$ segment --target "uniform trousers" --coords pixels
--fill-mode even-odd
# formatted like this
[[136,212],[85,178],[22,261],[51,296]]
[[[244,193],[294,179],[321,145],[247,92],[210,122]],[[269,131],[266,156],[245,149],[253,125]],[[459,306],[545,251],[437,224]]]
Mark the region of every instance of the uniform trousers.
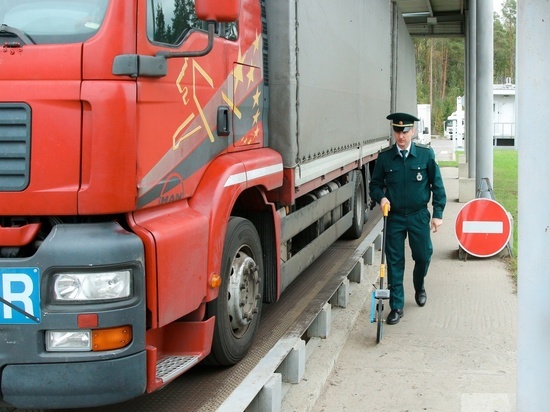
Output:
[[386,259],[388,270],[388,281],[390,293],[390,309],[404,309],[404,290],[403,283],[405,264],[405,238],[409,237],[409,244],[414,262],[413,277],[414,290],[418,292],[424,288],[424,279],[427,274],[433,251],[430,233],[430,213],[427,208],[411,214],[389,213],[386,225]]

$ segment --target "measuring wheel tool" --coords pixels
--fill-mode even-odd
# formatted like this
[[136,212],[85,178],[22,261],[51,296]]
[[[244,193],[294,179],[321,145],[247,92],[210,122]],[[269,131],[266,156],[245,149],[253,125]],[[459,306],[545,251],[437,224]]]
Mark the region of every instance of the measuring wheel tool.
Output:
[[375,284],[372,292],[371,309],[371,323],[377,322],[377,328],[376,343],[378,343],[382,340],[384,318],[383,320],[384,300],[390,299],[390,292],[387,288],[386,273],[386,258],[385,254],[386,240],[386,230],[387,218],[389,210],[389,205],[385,204],[383,208],[383,222],[382,241],[381,260],[379,276],[379,283],[378,288]]

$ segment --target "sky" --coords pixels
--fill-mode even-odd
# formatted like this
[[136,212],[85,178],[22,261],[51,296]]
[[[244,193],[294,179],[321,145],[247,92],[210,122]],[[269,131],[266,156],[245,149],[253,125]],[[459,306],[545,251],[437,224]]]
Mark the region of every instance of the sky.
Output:
[[496,12],[500,13],[502,6],[502,4],[504,0],[493,0],[493,11]]

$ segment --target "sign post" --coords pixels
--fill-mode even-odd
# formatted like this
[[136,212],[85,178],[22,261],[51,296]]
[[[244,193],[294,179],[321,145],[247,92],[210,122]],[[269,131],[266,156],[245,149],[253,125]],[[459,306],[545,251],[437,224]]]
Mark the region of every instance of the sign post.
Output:
[[470,255],[478,257],[488,257],[496,255],[506,247],[509,241],[511,233],[511,219],[505,209],[497,202],[491,199],[483,198],[476,198],[465,204],[459,212],[455,222],[455,233],[458,241],[462,249]]

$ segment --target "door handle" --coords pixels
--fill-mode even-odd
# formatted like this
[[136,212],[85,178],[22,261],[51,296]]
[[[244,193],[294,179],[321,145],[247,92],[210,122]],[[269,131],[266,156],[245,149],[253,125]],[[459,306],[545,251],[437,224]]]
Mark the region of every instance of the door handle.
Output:
[[229,114],[230,110],[228,106],[219,106],[217,112],[217,132],[218,136],[230,136],[230,119]]

